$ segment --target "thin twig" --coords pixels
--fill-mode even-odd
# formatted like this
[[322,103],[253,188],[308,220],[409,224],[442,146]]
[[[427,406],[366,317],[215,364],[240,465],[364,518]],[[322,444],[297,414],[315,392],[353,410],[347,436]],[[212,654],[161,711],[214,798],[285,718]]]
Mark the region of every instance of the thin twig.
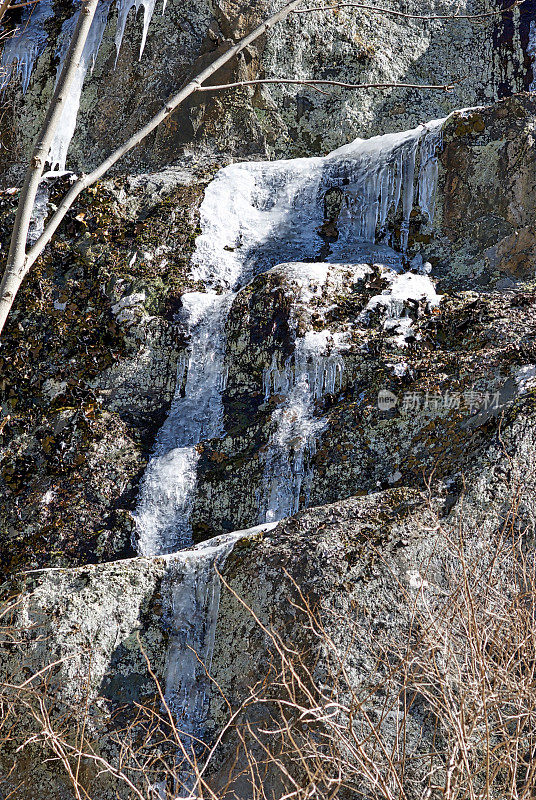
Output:
[[459,81],[439,85],[433,84],[419,84],[388,82],[380,83],[365,83],[361,84],[347,83],[340,81],[316,79],[287,79],[279,77],[273,77],[269,78],[238,81],[226,84],[201,86],[196,90],[203,93],[266,84],[301,85],[316,88],[319,86],[329,86],[351,90],[374,89],[402,88],[424,90],[435,90],[448,92],[452,91]]

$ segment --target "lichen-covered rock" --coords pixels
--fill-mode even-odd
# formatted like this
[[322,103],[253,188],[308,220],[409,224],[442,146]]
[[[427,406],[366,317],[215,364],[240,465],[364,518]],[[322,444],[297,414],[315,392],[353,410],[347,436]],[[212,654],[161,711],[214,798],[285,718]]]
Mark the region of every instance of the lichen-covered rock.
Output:
[[513,286],[516,281],[532,278],[535,246],[534,216],[535,190],[534,167],[534,95],[522,94],[496,105],[454,114],[447,120],[444,129],[434,225],[428,236],[417,233],[412,244],[413,251],[422,251],[433,265],[435,274],[441,275],[446,285],[475,289]]
[[[270,680],[274,654],[268,630],[279,632],[288,646],[308,651],[318,680],[330,680],[325,652],[318,648],[318,638],[300,611],[305,601],[318,611],[345,667],[347,678],[357,695],[368,690],[384,673],[376,661],[379,647],[386,654],[410,639],[415,620],[415,605],[421,597],[429,604],[443,593],[459,563],[459,551],[448,544],[462,540],[466,559],[482,564],[506,526],[528,545],[532,540],[536,518],[534,492],[536,477],[535,445],[536,427],[532,403],[525,399],[516,419],[507,424],[464,473],[466,490],[457,503],[447,482],[428,493],[401,487],[308,510],[280,523],[275,529],[241,539],[223,567],[224,582],[210,672],[214,683],[204,736],[213,737],[259,681]],[[13,614],[15,642],[0,646],[2,671],[15,686],[25,676],[45,669],[52,728],[69,718],[72,732],[88,707],[85,731],[86,747],[105,759],[118,759],[118,740],[123,742],[123,767],[132,755],[126,748],[141,725],[140,706],[154,708],[155,681],[165,682],[170,626],[170,601],[178,575],[167,558],[131,560],[70,570],[47,570],[30,574],[10,586],[24,592]],[[23,777],[20,798],[34,798],[35,786],[57,798],[69,797],[66,780],[43,759],[47,743],[14,754],[13,749],[36,730],[23,714],[12,731],[12,745],[3,751],[5,793]],[[217,788],[235,774],[239,797],[250,797],[240,774],[244,761],[236,760],[236,741],[231,728],[219,745],[208,776]],[[436,728],[418,703],[406,725],[407,747],[413,752],[427,752]],[[81,774],[96,800],[112,797],[110,774],[97,778],[89,757]],[[249,702],[240,720],[262,728],[271,714],[264,704]],[[387,742],[396,730],[396,721],[387,716],[384,731]],[[378,700],[371,695],[364,705],[372,713]],[[118,796],[129,796],[123,784]],[[6,774],[15,761],[15,775]]]
[[[206,177],[179,170],[99,185],[75,206],[49,251],[26,281],[2,337],[0,390],[2,407],[0,466],[0,564],[4,575],[18,568],[100,561],[132,555],[130,511],[156,430],[163,420],[174,393],[178,356],[184,346],[184,334],[174,322],[182,291],[193,286],[189,271],[189,259],[197,229],[197,210]],[[9,192],[2,195],[2,240],[6,244],[15,196]]]
[[[152,704],[158,689],[147,665],[161,676],[165,665],[167,635],[161,624],[161,583],[165,570],[164,562],[133,560],[70,571],[54,570],[27,576],[22,582],[29,596],[13,610],[19,625],[27,632],[10,641],[8,623],[14,619],[4,613],[1,664],[2,679],[14,685],[24,676],[40,673],[42,680],[35,678],[18,710],[19,724],[16,733],[3,743],[3,759],[0,768],[0,792],[7,794],[15,786],[20,797],[27,799],[45,795],[60,799],[72,797],[72,782],[55,761],[43,763],[43,751],[38,744],[43,724],[31,710],[42,696],[48,712],[54,718],[53,729],[62,716],[66,722],[67,746],[76,744],[81,709],[86,709],[84,727],[89,751],[99,758],[112,760],[119,768],[121,749],[135,732],[121,731],[124,709],[128,709],[127,719],[132,721],[135,704]],[[94,795],[103,799],[115,797],[108,775],[101,776],[100,764],[89,759],[82,765],[81,779]],[[17,753],[17,749],[34,735],[36,743]]]

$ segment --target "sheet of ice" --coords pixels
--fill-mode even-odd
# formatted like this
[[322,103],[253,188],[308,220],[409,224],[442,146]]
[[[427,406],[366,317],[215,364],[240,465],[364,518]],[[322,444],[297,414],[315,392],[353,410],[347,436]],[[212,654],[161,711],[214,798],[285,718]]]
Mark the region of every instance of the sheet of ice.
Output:
[[14,76],[18,76],[21,81],[23,94],[27,91],[35,63],[46,47],[48,37],[44,24],[54,15],[53,0],[41,0],[36,4],[27,6],[23,11],[20,25],[14,36],[7,40],[4,45],[0,65],[0,90],[4,89],[11,81]]
[[190,516],[196,482],[196,471],[199,454],[196,446],[203,440],[216,437],[222,433],[223,408],[221,394],[225,384],[224,358],[225,346],[225,323],[233,295],[194,292],[182,296],[184,311],[191,337],[191,344],[187,355],[179,364],[177,387],[169,414],[158,435],[154,454],[150,460],[141,483],[139,500],[135,514],[138,551],[144,555],[161,555],[191,544]]
[[391,286],[381,294],[371,298],[367,305],[366,309],[373,309],[379,305],[383,305],[389,308],[393,317],[399,316],[403,313],[405,302],[412,300],[425,300],[430,308],[438,307],[442,296],[436,293],[434,282],[427,275],[415,274],[411,272],[401,274],[392,273],[388,276],[391,281]]
[[[421,203],[423,213],[430,221],[433,217],[437,164],[436,149],[440,142],[442,119],[409,131],[356,141],[337,150],[325,157],[271,162],[250,162],[233,164],[221,170],[207,188],[201,211],[201,235],[198,239],[194,259],[196,277],[223,288],[235,288],[246,283],[256,274],[282,262],[311,260],[332,262],[362,260],[367,249],[363,244],[375,245],[377,233],[384,235],[389,209],[402,209],[402,250],[406,247],[410,215],[415,203]],[[339,237],[327,246],[320,233],[324,220],[324,199],[327,191],[335,188],[342,192],[341,209],[338,220]],[[421,165],[416,177],[416,157]]]
[[[168,604],[167,623],[170,635],[166,662],[165,691],[166,700],[175,717],[184,748],[193,754],[196,742],[202,739],[208,710],[209,696],[211,685],[209,677],[213,654],[220,599],[220,581],[217,571],[221,569],[237,541],[260,532],[272,529],[274,525],[264,524],[251,529],[217,537],[192,548],[168,557],[168,567],[162,588]],[[193,789],[191,771],[183,765],[178,771],[184,789]],[[177,788],[177,798],[190,796]]]

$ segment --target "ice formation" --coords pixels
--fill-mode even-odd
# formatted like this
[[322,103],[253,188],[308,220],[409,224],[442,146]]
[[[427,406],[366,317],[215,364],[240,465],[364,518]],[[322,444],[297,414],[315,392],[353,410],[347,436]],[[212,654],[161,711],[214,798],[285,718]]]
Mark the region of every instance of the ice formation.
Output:
[[529,36],[526,54],[531,58],[533,80],[529,86],[529,91],[533,92],[536,91],[536,21],[531,20],[529,28]]
[[[259,520],[271,522],[294,514],[302,507],[307,505],[313,473],[311,462],[316,450],[318,438],[327,426],[327,419],[315,416],[315,403],[327,394],[334,394],[341,386],[344,363],[341,353],[345,340],[345,334],[323,331],[310,331],[295,340],[294,352],[279,369],[276,354],[262,376],[265,401],[274,395],[284,397],[283,404],[271,415],[275,427],[265,449],[263,492],[259,509]],[[334,268],[343,266],[320,263],[290,263],[278,267],[298,291],[294,301],[294,313],[289,322],[296,336],[297,323],[296,308],[305,309],[314,298],[319,298],[329,279],[331,289],[342,289],[342,281],[362,277],[371,269],[366,265],[346,265],[345,271]]]
[[[166,553],[191,542],[189,518],[196,490],[197,444],[221,434],[222,414],[221,392],[225,382],[225,327],[227,314],[236,293],[257,274],[284,262],[302,293],[302,302],[307,303],[325,284],[330,264],[353,262],[353,270],[371,269],[362,263],[380,254],[399,271],[401,267],[398,254],[388,246],[375,244],[377,232],[385,227],[389,209],[399,209],[407,226],[414,203],[421,203],[424,216],[431,220],[437,170],[435,150],[440,138],[442,120],[409,131],[354,142],[322,158],[232,164],[221,170],[207,188],[200,212],[201,235],[197,239],[193,262],[193,277],[211,288],[206,294],[185,295],[184,300],[191,333],[192,347],[182,367],[186,372],[186,383],[181,378],[169,417],[159,435],[155,453],[144,476],[137,513],[138,547],[143,554]],[[265,393],[287,395],[286,406],[276,411],[276,428],[268,455],[272,472],[282,474],[286,462],[297,478],[288,491],[294,495],[305,474],[305,463],[314,448],[313,438],[323,427],[314,418],[314,403],[324,395],[336,391],[343,363],[336,345],[329,347],[329,334],[320,332],[297,341],[293,359],[280,367],[274,362],[264,376]],[[409,298],[403,294],[433,288],[428,277],[412,275],[391,286],[389,302],[382,296],[374,302],[388,306],[387,315],[400,330],[407,324],[402,308]],[[324,197],[335,186],[342,194],[337,240],[329,243],[329,253],[319,232],[325,218]],[[274,518],[283,511],[273,511],[274,503],[268,500],[269,509],[258,509],[261,517]],[[298,441],[303,444],[296,448],[284,444]],[[281,505],[294,508],[290,500]]]
[[[183,746],[194,757],[197,742],[202,740],[208,709],[210,685],[210,674],[219,608],[221,587],[217,570],[222,568],[235,543],[241,539],[259,532],[270,530],[275,525],[265,524],[243,531],[216,537],[193,548],[169,556],[166,576],[168,604],[167,622],[170,636],[166,662],[165,695],[169,708],[175,715]],[[192,796],[193,784],[192,773],[187,764],[178,767],[180,786],[175,787],[177,798]]]
[[327,394],[333,394],[340,385],[344,364],[342,357],[337,349],[330,353],[325,352],[333,347],[333,337],[329,331],[310,332],[296,340],[294,355],[288,359],[283,370],[279,371],[274,361],[264,375],[265,397],[273,393],[287,395],[283,405],[274,412],[272,417],[275,427],[266,448],[263,486],[264,492],[259,511],[259,521],[272,522],[289,516],[308,504],[308,497],[313,474],[311,461],[316,451],[318,438],[327,426],[327,419],[315,415],[315,401]]
[[196,735],[195,727],[203,715],[206,704],[208,683],[207,673],[210,669],[214,646],[214,639],[220,596],[220,586],[215,567],[221,568],[237,540],[276,527],[265,523],[250,529],[216,537],[187,550],[168,556],[167,579],[170,585],[168,622],[171,638],[166,667],[166,696],[172,707],[180,716],[183,732],[190,735]]
[[20,25],[14,36],[8,39],[4,45],[0,64],[1,74],[1,89],[5,88],[15,75],[20,77],[23,93],[26,93],[36,61],[44,50],[47,43],[47,35],[45,24],[54,15],[53,0],[41,0],[36,4],[24,8]]
[[[143,6],[143,27],[139,58],[141,59],[145,47],[149,26],[155,10],[156,4],[156,0],[116,0],[117,11],[118,17],[115,37],[116,53],[116,63],[118,58],[126,26],[128,15],[133,7],[137,16],[139,8]],[[165,1],[164,6],[163,10],[165,10]]]
[[[192,346],[179,364],[178,386],[169,415],[159,432],[154,454],[149,463],[141,484],[139,501],[135,515],[138,533],[137,546],[142,555],[158,555],[168,553],[191,544],[190,516],[196,482],[196,469],[199,456],[196,446],[201,440],[214,438],[221,434],[223,411],[221,396],[224,385],[225,324],[232,296],[193,292],[183,295],[182,300]],[[186,374],[184,388],[182,378]]]
[[[432,220],[437,166],[435,151],[440,141],[443,120],[437,120],[409,131],[356,141],[337,150],[325,157],[268,162],[247,162],[230,165],[219,172],[207,189],[201,212],[202,235],[198,238],[194,262],[201,278],[211,285],[229,289],[238,284],[243,285],[257,273],[282,262],[312,260],[329,262],[374,260],[397,261],[396,253],[385,244],[387,216],[390,210],[402,213],[401,250],[406,248],[410,214],[416,200],[427,220]],[[339,189],[342,197],[337,240],[329,243],[329,253],[322,255],[326,246],[318,232],[324,222],[324,196],[331,189]]]
[[[112,0],[101,0],[97,8],[74,79],[70,87],[67,100],[50,149],[49,162],[52,170],[64,170],[69,146],[75,131],[82,90],[87,73],[93,69],[102,40],[107,22]],[[56,54],[59,58],[57,73],[58,80],[64,65],[65,59],[80,12],[79,11],[63,23]]]
[[[20,78],[23,94],[27,91],[36,61],[46,48],[48,37],[45,24],[54,14],[54,0],[40,0],[36,5],[31,5],[24,9],[20,26],[17,32],[4,46],[0,63],[0,90],[5,88],[15,75]],[[101,45],[113,0],[101,0],[98,6],[68,98],[50,151],[49,160],[52,169],[61,171],[65,168],[67,152],[75,130],[82,90],[87,73],[92,71]],[[140,58],[144,51],[149,27],[156,5],[156,0],[115,0],[118,14],[115,41],[118,57],[129,13],[133,7],[136,13],[142,5],[144,10]],[[60,75],[79,14],[80,0],[73,2],[74,14],[63,23],[55,56],[60,59],[56,77]]]
[[390,285],[382,293],[371,298],[365,308],[364,317],[377,310],[383,310],[385,317],[383,321],[383,328],[394,336],[396,343],[403,347],[407,342],[408,337],[412,335],[413,318],[419,314],[419,305],[424,302],[428,310],[438,308],[442,296],[437,294],[432,280],[426,275],[409,272],[400,275],[388,269],[384,274]]
[[[16,34],[5,43],[0,64],[2,72],[2,80],[0,88],[4,88],[15,74],[20,77],[23,93],[26,93],[36,61],[46,48],[48,37],[45,24],[54,14],[54,0],[40,0],[36,5],[31,5],[24,9],[20,26]],[[115,38],[117,57],[119,54],[129,13],[134,7],[136,16],[140,7],[143,7],[143,25],[139,56],[141,60],[145,47],[150,23],[156,7],[156,0],[116,0],[117,14],[117,24]],[[91,36],[92,41],[84,55],[82,84],[89,65],[93,68],[100,46],[112,0],[101,0],[96,13],[97,21]],[[64,40],[74,31],[76,13],[64,23],[60,37],[60,47],[66,52],[68,45]],[[79,6],[79,0],[75,0],[74,6]],[[165,10],[166,0],[164,0],[162,14]]]

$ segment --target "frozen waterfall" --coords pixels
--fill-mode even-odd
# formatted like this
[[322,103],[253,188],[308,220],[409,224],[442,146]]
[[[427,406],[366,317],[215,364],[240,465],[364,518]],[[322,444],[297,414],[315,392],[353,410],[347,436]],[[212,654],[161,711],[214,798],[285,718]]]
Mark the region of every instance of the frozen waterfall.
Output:
[[[258,274],[296,255],[295,278],[305,286],[310,272],[318,282],[330,264],[351,262],[362,271],[364,261],[386,255],[384,260],[400,271],[400,257],[384,240],[388,238],[387,221],[389,212],[398,212],[402,219],[401,249],[406,246],[411,211],[417,202],[426,220],[432,221],[437,169],[436,148],[440,140],[443,119],[405,132],[355,141],[322,158],[233,164],[221,170],[207,188],[200,212],[201,235],[197,239],[193,262],[193,277],[210,288],[208,292],[183,295],[183,321],[187,323],[192,343],[180,366],[175,397],[142,482],[136,518],[138,550],[145,555],[169,553],[192,543],[190,517],[195,497],[199,443],[222,435],[226,319],[236,292]],[[324,422],[314,416],[314,403],[324,395],[335,391],[344,364],[335,344],[328,354],[326,334],[310,334],[296,341],[294,358],[280,371],[271,368],[265,372],[265,392],[288,395],[285,405],[274,412],[275,430],[268,448],[267,467],[268,497],[259,509],[260,520],[273,520],[297,511],[309,477],[307,465]],[[327,244],[320,233],[326,216],[325,196],[335,188],[341,194],[336,224],[339,235]]]
[[[64,107],[60,121],[50,149],[49,160],[51,170],[64,170],[66,165],[67,153],[71,141],[75,131],[82,90],[87,73],[93,69],[102,40],[107,22],[112,0],[101,0],[97,8],[74,79],[69,90],[68,99]],[[80,12],[79,11],[63,24],[56,54],[59,58],[57,73],[58,80],[64,65],[65,59]]]
[[192,542],[189,520],[196,484],[196,468],[199,455],[196,447],[202,440],[214,438],[221,434],[223,417],[222,391],[225,387],[224,357],[225,353],[225,323],[233,295],[218,295],[214,293],[187,293],[182,298],[185,317],[191,339],[190,348],[179,364],[177,388],[170,412],[158,435],[154,454],[150,461],[142,481],[139,500],[135,518],[138,532],[137,547],[142,555],[162,555],[189,546]]
[[166,698],[172,710],[176,713],[181,733],[190,738],[190,744],[201,735],[200,722],[206,716],[210,674],[220,597],[220,582],[215,568],[221,567],[237,540],[274,528],[276,523],[260,525],[250,529],[220,536],[168,557],[168,569],[166,579],[169,585],[167,618],[171,628],[166,667]]

